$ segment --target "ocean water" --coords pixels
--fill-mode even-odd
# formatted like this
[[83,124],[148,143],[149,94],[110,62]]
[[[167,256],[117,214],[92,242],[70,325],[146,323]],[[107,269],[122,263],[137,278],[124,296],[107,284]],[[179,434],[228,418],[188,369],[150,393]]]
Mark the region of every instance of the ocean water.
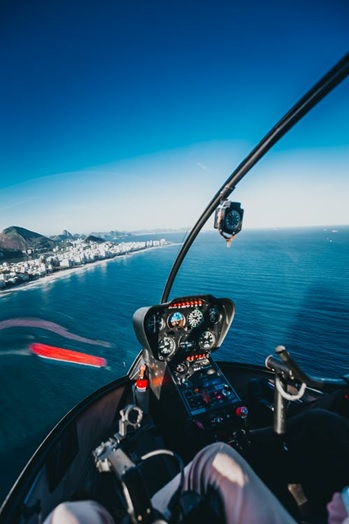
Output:
[[[0,501],[4,497],[20,471],[44,437],[59,419],[80,400],[97,388],[124,374],[141,348],[133,332],[132,315],[137,308],[159,303],[166,281],[184,235],[168,234],[163,236],[172,243],[167,246],[92,265],[77,271],[64,273],[60,278],[40,280],[33,285],[0,294],[0,461]],[[309,373],[334,377],[349,372],[348,350],[349,328],[349,227],[290,230],[245,231],[236,238],[229,250],[217,232],[202,233],[190,251],[176,279],[170,297],[209,293],[221,297],[229,297],[235,302],[236,312],[232,327],[216,356],[220,359],[262,364],[278,344],[283,344]],[[105,357],[108,363],[106,368],[100,369],[42,360],[30,353],[29,346],[34,341],[77,350]]]

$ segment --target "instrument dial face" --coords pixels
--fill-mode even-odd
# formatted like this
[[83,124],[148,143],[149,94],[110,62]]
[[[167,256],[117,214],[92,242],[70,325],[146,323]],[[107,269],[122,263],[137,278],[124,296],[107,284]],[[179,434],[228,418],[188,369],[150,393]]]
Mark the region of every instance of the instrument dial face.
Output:
[[197,309],[195,309],[191,311],[188,316],[188,321],[189,325],[193,328],[197,327],[203,322],[204,318],[204,316],[201,310]]
[[220,320],[221,316],[221,315],[217,307],[213,306],[208,310],[209,320],[211,324],[215,324]]
[[216,340],[215,334],[210,331],[204,331],[200,336],[198,341],[200,348],[204,349],[205,350],[209,350],[213,348],[215,344]]
[[186,363],[184,362],[182,362],[178,364],[175,369],[177,373],[181,374],[185,373],[188,369],[188,367]]
[[147,319],[146,326],[146,330],[150,333],[158,333],[164,329],[166,324],[165,325],[165,320],[158,314],[153,314]]
[[166,336],[161,340],[159,341],[158,348],[158,355],[160,360],[168,360],[172,357],[176,350],[176,345],[175,340],[171,337]]
[[241,222],[241,218],[240,214],[237,210],[233,209],[226,214],[225,221],[225,225],[232,231],[236,230],[240,223]]
[[182,312],[176,311],[169,316],[167,321],[168,327],[172,329],[177,328],[177,329],[182,328],[185,326],[186,321],[185,317]]
[[184,351],[188,353],[189,352],[193,349],[195,348],[195,341],[184,340],[182,339],[179,344],[179,348]]

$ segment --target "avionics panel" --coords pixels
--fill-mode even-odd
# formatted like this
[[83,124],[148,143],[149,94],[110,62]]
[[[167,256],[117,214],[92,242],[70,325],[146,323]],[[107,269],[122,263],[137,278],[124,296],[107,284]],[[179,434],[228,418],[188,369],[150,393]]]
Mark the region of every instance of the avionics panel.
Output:
[[169,365],[171,375],[189,417],[203,423],[207,427],[220,426],[230,422],[236,417],[243,417],[245,413],[241,412],[242,405],[241,400],[236,392],[212,358],[208,355],[197,356],[193,359],[189,358],[183,361],[172,361]]
[[167,362],[192,356],[210,353],[218,348],[223,341],[233,319],[235,311],[234,303],[230,299],[224,298],[216,298],[211,295],[182,297],[174,299],[170,302],[150,307],[141,308],[135,312],[133,319],[136,336],[145,349],[149,349],[156,360]]

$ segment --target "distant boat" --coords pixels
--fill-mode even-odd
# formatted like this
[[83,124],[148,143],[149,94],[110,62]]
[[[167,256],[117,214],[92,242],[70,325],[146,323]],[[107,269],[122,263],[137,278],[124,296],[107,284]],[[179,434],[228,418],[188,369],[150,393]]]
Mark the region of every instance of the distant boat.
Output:
[[87,354],[80,352],[39,343],[32,343],[30,346],[30,351],[34,354],[40,357],[48,359],[84,365],[98,367],[106,367],[107,363],[105,358]]

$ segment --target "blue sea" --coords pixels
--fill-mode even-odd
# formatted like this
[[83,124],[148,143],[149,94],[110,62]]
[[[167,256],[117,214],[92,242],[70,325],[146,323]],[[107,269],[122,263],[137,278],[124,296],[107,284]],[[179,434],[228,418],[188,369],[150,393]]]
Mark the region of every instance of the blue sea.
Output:
[[[56,279],[43,279],[27,286],[0,293],[0,421],[0,498],[1,502],[18,474],[46,434],[70,408],[95,389],[126,373],[141,348],[132,330],[132,314],[140,307],[160,303],[166,280],[185,235],[172,233],[138,238],[167,238],[169,245],[92,265],[76,271],[66,272]],[[334,377],[349,372],[348,350],[349,330],[349,226],[334,228],[321,228],[257,231],[243,231],[234,241],[229,249],[217,232],[202,233],[190,251],[176,279],[170,297],[209,293],[219,297],[229,297],[236,303],[236,314],[231,328],[222,346],[216,353],[217,359],[263,364],[278,344],[283,344],[309,373]],[[109,365],[101,369],[42,360],[29,352],[31,342],[40,342],[103,356]]]

